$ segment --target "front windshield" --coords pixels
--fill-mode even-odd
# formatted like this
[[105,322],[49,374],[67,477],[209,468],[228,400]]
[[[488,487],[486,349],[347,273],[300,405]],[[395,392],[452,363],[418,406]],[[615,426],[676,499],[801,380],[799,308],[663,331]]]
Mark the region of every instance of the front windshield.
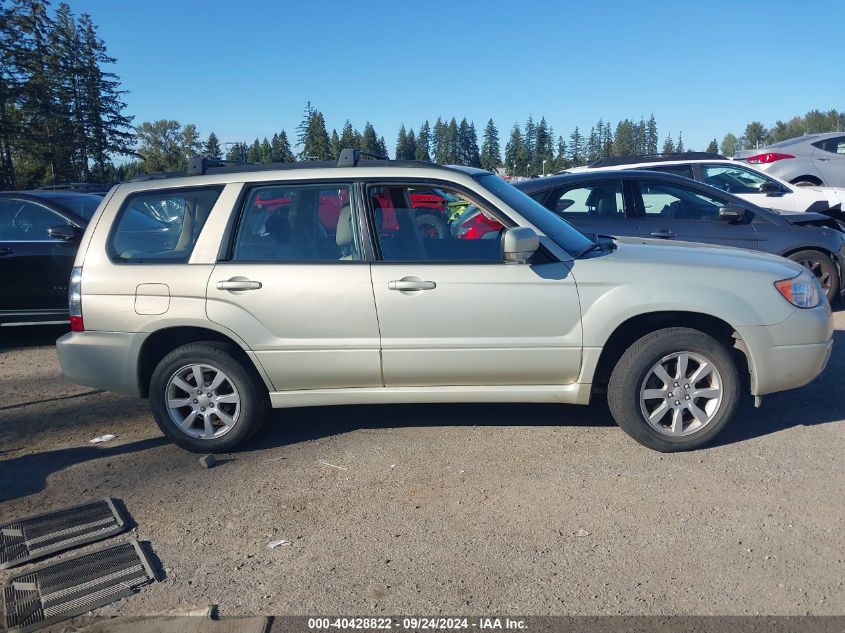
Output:
[[477,177],[477,181],[519,213],[546,235],[553,239],[569,253],[574,256],[588,248],[594,243],[592,239],[521,191],[493,174],[485,174]]

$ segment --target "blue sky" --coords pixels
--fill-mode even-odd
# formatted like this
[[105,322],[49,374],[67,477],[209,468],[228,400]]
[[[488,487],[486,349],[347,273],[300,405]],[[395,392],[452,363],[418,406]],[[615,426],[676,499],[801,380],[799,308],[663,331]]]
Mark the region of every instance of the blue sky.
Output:
[[513,122],[542,116],[566,139],[576,124],[587,131],[596,120],[656,115],[661,140],[682,130],[685,144],[702,150],[712,137],[731,131],[741,135],[746,123],[756,118],[767,125],[814,108],[845,110],[845,1],[832,0],[804,3],[783,0],[751,1],[658,2],[653,0],[573,2],[430,1],[426,2],[249,0],[244,2],[205,0],[147,0],[131,4],[122,0],[67,0],[75,13],[90,12],[117,63],[134,122],[166,118],[195,123],[204,136],[213,129],[222,141],[252,140],[285,128],[291,137],[308,100],[325,115],[329,131],[349,118],[359,129],[370,119],[392,152],[399,123],[417,128],[424,119],[467,117],[481,129],[491,116],[498,126],[503,145]]

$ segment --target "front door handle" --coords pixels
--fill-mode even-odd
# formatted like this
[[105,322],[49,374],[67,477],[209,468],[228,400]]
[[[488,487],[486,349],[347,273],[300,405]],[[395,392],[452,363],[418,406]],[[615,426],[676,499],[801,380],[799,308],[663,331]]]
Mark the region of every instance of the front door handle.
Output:
[[649,233],[653,237],[666,239],[671,238],[677,237],[677,234],[667,229],[662,230]]
[[0,248],[0,256],[4,256],[13,254],[14,250],[10,248]]
[[258,281],[254,281],[242,278],[231,278],[233,279],[218,281],[216,284],[217,289],[223,290],[238,291],[260,289],[263,285]]
[[411,277],[407,277],[400,280],[388,281],[388,290],[409,291],[415,291],[430,290],[436,288],[436,283],[432,281],[427,281],[420,279]]

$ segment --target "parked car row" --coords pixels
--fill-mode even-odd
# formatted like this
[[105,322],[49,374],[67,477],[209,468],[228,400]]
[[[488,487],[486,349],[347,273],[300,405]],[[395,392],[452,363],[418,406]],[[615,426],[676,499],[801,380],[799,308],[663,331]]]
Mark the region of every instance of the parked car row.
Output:
[[735,154],[735,158],[753,165],[766,173],[799,186],[820,186],[845,187],[845,131],[819,134],[810,134],[782,141],[755,150],[740,150]]

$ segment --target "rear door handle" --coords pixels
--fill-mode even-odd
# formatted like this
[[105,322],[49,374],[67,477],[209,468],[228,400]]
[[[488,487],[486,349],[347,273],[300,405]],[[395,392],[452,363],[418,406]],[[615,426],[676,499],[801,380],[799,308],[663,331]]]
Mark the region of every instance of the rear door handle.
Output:
[[649,233],[653,237],[660,238],[664,238],[664,239],[677,237],[677,234],[667,229]]
[[230,279],[228,280],[218,281],[215,286],[221,290],[247,290],[260,289],[262,286],[261,282],[244,279]]
[[10,248],[0,248],[0,256],[4,256],[13,254],[14,250]]
[[388,290],[409,291],[413,291],[430,290],[436,288],[436,283],[432,281],[427,281],[419,279],[409,278],[404,278],[400,280],[388,281]]

